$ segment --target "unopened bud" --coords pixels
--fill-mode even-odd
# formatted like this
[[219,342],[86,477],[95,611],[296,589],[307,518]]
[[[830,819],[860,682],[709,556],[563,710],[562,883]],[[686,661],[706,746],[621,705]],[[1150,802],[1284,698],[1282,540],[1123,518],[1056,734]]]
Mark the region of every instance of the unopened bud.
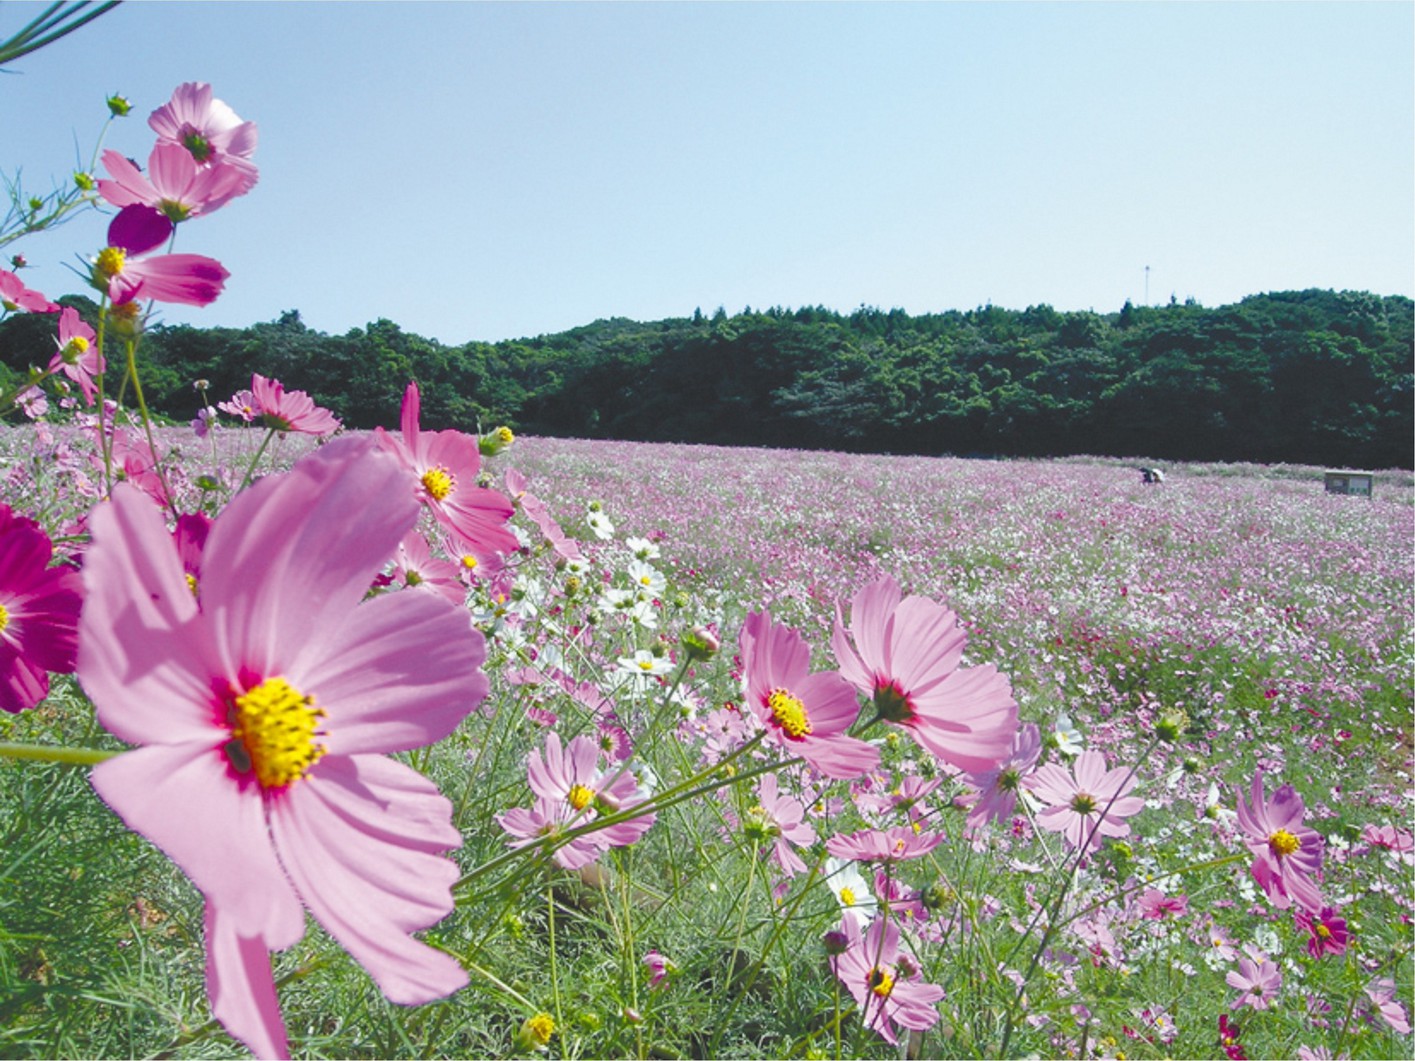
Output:
[[848,950],[849,944],[848,936],[843,931],[837,930],[830,930],[825,933],[822,940],[825,949],[828,955],[834,956],[842,954]]
[[720,640],[711,630],[704,626],[697,626],[681,635],[681,643],[689,659],[696,661],[706,661],[715,656],[720,649]]
[[128,115],[132,108],[131,102],[121,95],[115,94],[107,98],[106,103],[112,117],[124,117]]

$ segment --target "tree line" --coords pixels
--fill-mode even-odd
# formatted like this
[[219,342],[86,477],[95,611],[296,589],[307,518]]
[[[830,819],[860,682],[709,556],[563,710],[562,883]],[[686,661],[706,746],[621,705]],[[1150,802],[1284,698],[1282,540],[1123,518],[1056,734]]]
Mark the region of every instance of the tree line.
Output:
[[[866,306],[845,314],[821,307],[716,313],[646,322],[615,318],[539,337],[449,346],[405,331],[385,318],[336,336],[308,328],[296,310],[247,328],[154,327],[142,342],[143,381],[150,405],[173,418],[190,419],[199,403],[192,381],[205,378],[218,398],[245,388],[256,371],[308,392],[353,429],[393,424],[408,379],[422,385],[424,427],[490,428],[500,424],[538,435],[906,453],[1014,456],[1106,455],[1177,459],[1411,468],[1415,410],[1415,303],[1403,296],[1308,290],[1257,295],[1214,309],[1190,301],[1154,307],[1125,304],[1117,313],[1063,312],[1044,304],[1017,311],[994,306],[918,315]],[[53,319],[22,314],[0,322],[0,361],[13,376],[48,360]],[[91,319],[96,307],[82,297],[67,300]]]

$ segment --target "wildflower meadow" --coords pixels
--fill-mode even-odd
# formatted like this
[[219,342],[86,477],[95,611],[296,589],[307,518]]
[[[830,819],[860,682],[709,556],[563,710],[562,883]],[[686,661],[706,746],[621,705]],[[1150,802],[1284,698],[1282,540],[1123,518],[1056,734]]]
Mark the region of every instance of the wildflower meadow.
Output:
[[144,134],[110,151],[52,197],[16,201],[0,233],[5,244],[71,216],[100,309],[94,322],[26,286],[20,254],[0,274],[4,313],[52,314],[55,336],[24,383],[0,398],[0,860],[0,1055],[19,1057],[1410,1057],[1412,1042],[1412,699],[1415,483],[1407,472],[1378,473],[1372,498],[1327,495],[1315,468],[1180,464],[1149,485],[1126,460],[992,461],[518,438],[506,427],[425,430],[417,380],[376,432],[349,431],[311,396],[259,375],[235,395],[192,381],[203,411],[189,426],[158,423],[145,406],[138,350],[156,305],[213,302],[229,274],[200,242],[202,216],[255,208],[257,130],[205,84],[185,83],[150,113]]

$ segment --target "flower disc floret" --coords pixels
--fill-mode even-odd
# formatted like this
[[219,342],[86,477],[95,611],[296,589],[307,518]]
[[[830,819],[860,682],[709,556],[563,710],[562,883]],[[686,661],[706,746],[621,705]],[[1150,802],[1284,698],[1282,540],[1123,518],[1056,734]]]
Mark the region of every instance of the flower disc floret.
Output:
[[444,501],[455,489],[455,479],[445,467],[439,466],[426,470],[419,480],[429,496],[436,501]]
[[791,738],[799,739],[813,732],[809,714],[803,702],[786,690],[778,688],[772,690],[768,696],[767,705],[773,717],[783,731]]
[[264,789],[282,788],[304,777],[309,768],[325,754],[327,748],[315,739],[325,712],[314,706],[313,698],[303,694],[282,677],[267,678],[249,691],[234,697],[230,714],[232,740],[226,750],[238,772],[253,771]]

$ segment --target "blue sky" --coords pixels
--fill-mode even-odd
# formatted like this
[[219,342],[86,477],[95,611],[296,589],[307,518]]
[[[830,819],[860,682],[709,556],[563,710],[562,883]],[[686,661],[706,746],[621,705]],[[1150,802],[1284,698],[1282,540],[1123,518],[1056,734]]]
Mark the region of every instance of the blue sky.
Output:
[[[646,320],[748,306],[902,307],[912,313],[993,305],[1115,311],[1128,299],[1158,303],[1177,295],[1214,306],[1262,291],[1323,287],[1415,296],[1415,7],[1407,3],[563,3],[206,3],[131,2],[0,74],[0,170],[41,192],[87,157],[114,90],[134,100],[134,115],[111,130],[106,144],[144,162],[152,140],[144,119],[181,81],[201,80],[260,129],[260,182],[250,195],[181,230],[178,249],[218,257],[233,274],[220,301],[202,310],[167,309],[166,321],[241,326],[299,309],[310,326],[335,334],[382,317],[447,344],[542,334],[617,315]],[[60,263],[100,248],[106,220],[94,213],[16,246],[36,267],[26,277],[52,297],[79,287]],[[43,5],[0,3],[0,36],[7,36]]]

